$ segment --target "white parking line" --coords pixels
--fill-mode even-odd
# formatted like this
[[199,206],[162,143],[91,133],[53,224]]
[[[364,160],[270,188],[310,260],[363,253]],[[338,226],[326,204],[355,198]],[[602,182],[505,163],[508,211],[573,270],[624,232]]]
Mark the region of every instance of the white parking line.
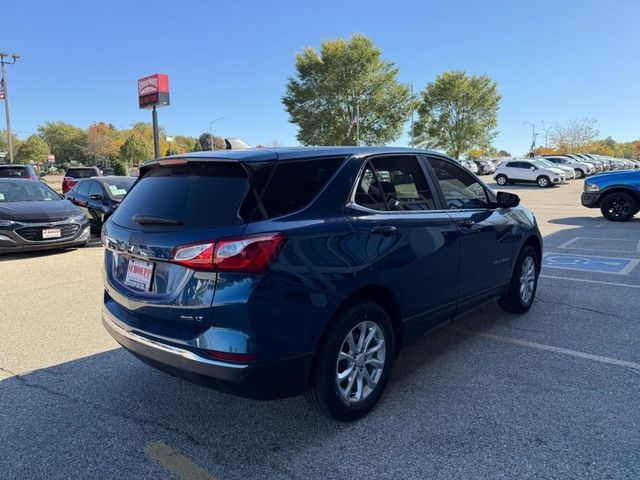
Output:
[[640,289],[640,285],[612,282],[592,280],[578,278],[558,276],[542,274],[541,273],[540,277],[545,278],[561,280],[566,281],[572,281],[585,283],[600,284],[632,288]]
[[493,340],[498,342],[516,345],[565,355],[605,364],[628,368],[630,368],[640,373],[640,363],[622,360],[617,359],[564,348],[524,340],[516,338],[482,332],[463,329],[451,328],[453,330]]

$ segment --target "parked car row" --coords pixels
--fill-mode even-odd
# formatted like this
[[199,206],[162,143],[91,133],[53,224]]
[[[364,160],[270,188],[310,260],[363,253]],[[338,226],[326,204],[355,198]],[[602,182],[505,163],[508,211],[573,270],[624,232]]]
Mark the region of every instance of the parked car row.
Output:
[[79,247],[85,245],[88,241],[92,232],[98,233],[106,219],[111,215],[137,179],[129,176],[102,176],[102,172],[95,167],[72,167],[67,170],[62,184],[64,195],[58,194],[37,175],[32,165],[0,165],[0,253],[9,253],[58,248]]

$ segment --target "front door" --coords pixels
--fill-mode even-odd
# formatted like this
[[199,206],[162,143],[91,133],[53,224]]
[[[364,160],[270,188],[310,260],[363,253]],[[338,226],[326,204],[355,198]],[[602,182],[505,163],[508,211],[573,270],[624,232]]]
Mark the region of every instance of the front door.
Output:
[[459,232],[447,212],[436,210],[436,202],[432,187],[416,155],[386,155],[371,158],[367,163],[358,180],[353,201],[346,206],[345,213],[355,232],[375,281],[392,289],[400,304],[404,320],[404,336],[407,340],[418,336],[454,314],[456,305],[459,263]]
[[510,279],[510,267],[512,263],[517,237],[511,234],[512,224],[505,209],[498,209],[492,201],[492,195],[478,179],[451,161],[434,156],[428,158],[434,174],[441,187],[448,213],[462,235],[459,290],[459,306],[461,311],[478,302],[496,295],[503,289]]

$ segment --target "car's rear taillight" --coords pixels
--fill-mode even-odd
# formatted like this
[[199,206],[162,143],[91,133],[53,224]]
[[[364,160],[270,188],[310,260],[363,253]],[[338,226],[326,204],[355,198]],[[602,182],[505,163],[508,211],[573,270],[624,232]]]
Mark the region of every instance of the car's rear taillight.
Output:
[[213,359],[228,362],[249,363],[247,362],[255,361],[258,357],[258,355],[253,353],[238,353],[226,352],[210,350],[204,350],[205,353]]
[[179,246],[174,249],[170,261],[199,271],[213,271],[259,273],[265,271],[277,254],[284,243],[286,237],[281,233],[270,233],[266,234],[224,239],[213,242],[206,242]]

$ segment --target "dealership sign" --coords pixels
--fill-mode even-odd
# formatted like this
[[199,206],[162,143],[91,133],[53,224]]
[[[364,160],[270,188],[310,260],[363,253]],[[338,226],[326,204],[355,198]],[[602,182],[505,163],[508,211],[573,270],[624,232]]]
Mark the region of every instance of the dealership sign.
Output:
[[170,105],[169,86],[168,74],[155,74],[139,79],[138,82],[138,92],[139,106],[140,108],[149,109],[155,107]]

